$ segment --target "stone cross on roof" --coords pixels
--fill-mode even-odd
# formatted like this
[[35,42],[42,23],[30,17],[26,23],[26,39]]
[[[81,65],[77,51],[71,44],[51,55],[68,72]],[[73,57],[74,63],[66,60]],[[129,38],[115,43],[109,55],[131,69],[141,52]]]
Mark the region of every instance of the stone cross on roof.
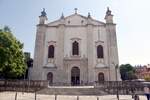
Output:
[[77,14],[77,10],[79,9],[75,8],[74,11],[75,9],[75,14]]

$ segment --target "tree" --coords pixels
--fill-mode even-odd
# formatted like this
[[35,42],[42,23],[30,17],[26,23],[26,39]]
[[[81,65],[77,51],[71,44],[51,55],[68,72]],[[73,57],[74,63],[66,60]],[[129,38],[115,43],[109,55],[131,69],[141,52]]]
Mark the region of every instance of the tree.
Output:
[[23,48],[23,44],[15,38],[8,27],[4,27],[3,29],[0,29],[0,72],[1,77],[6,78],[15,78],[19,77],[23,74],[24,74],[26,67],[24,60],[24,55],[22,50]]
[[30,53],[28,52],[24,52],[25,60],[25,62],[27,66],[25,75],[22,76],[22,78],[29,79],[29,75],[28,77],[29,73],[29,68],[32,67],[33,67],[33,60],[34,59],[30,58]]
[[135,73],[135,69],[132,65],[128,64],[122,64],[120,67],[120,72],[122,80],[129,80],[136,79],[137,78],[135,74],[133,73]]

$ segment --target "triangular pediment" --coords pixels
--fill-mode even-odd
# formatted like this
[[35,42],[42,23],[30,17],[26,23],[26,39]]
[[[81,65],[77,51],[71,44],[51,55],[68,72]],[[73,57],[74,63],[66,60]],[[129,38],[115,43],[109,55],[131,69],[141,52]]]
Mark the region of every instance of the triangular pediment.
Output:
[[[65,17],[63,18],[65,19],[61,19],[61,18],[55,21],[51,22],[46,25],[51,26],[56,26],[62,23],[62,20],[64,20],[64,24],[67,25],[74,25],[72,26],[81,25],[87,25],[88,23],[88,17],[80,15],[81,14],[72,14],[72,15]],[[94,18],[90,18],[91,22],[90,23],[94,25],[103,25],[106,23],[93,19]]]

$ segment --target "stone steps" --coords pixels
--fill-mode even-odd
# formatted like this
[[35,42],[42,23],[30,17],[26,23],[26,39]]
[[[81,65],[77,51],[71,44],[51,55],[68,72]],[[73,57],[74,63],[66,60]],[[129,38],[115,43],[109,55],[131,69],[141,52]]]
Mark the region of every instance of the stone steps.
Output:
[[37,93],[41,94],[45,94],[54,95],[54,94],[61,95],[106,95],[107,93],[100,89],[96,88],[83,88],[79,87],[81,88],[46,88],[39,91]]

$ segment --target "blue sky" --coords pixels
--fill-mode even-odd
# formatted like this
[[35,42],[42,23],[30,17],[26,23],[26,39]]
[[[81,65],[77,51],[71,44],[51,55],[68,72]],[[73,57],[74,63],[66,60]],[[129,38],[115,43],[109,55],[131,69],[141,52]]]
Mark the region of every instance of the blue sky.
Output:
[[38,16],[39,16],[42,9],[43,8],[47,9],[46,10],[49,22],[57,19],[60,18],[62,11],[66,17],[67,16],[73,13],[74,13],[74,8],[78,8],[78,13],[87,16],[87,13],[90,12],[93,18],[103,21],[104,21],[104,18],[107,6],[109,6],[114,16],[114,22],[117,23],[117,34],[118,44],[119,58],[120,64],[127,63],[129,63],[133,65],[138,64],[146,64],[150,63],[150,29],[149,25],[150,21],[150,8],[149,3],[150,5],[150,0],[0,0],[0,27],[3,27],[4,25],[8,25],[11,29],[15,36],[23,43],[24,43],[24,51],[32,52],[31,53],[33,57],[34,49],[35,38],[36,28],[36,24],[38,24]]

